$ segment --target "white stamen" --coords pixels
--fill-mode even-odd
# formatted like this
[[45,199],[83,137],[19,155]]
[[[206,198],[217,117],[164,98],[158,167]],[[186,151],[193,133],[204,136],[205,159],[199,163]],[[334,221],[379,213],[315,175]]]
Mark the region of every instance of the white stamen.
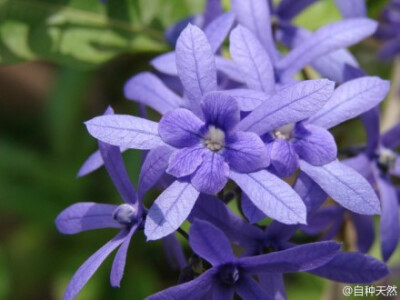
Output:
[[382,165],[387,167],[390,169],[394,168],[396,164],[396,155],[392,150],[384,148],[382,148],[379,155],[378,162]]
[[210,125],[212,126],[209,126],[207,134],[204,137],[204,142],[205,146],[211,150],[216,152],[221,150],[224,147],[225,143],[225,134],[222,130],[217,128],[217,127]]
[[273,131],[274,136],[277,138],[288,140],[292,138],[293,136],[293,132],[295,124],[293,122],[292,124],[288,124],[280,127],[277,129]]

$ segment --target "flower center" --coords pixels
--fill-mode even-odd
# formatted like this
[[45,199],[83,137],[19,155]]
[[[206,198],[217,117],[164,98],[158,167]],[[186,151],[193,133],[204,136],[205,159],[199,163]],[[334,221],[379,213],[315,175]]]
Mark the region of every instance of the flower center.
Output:
[[390,169],[394,168],[396,164],[396,155],[392,150],[383,148],[385,149],[382,149],[378,158],[378,166],[385,171],[387,171]]
[[204,137],[204,145],[212,151],[216,151],[215,152],[219,151],[224,147],[225,143],[225,132],[220,129],[214,126],[210,125],[207,132]]
[[238,281],[240,277],[240,273],[238,268],[234,265],[232,264],[228,264],[220,267],[218,275],[221,282],[227,285],[233,285]]
[[124,204],[120,205],[114,210],[113,215],[113,219],[120,223],[124,225],[128,225],[136,221],[138,216],[137,215],[138,213],[136,208],[129,204]]
[[273,131],[274,136],[277,138],[288,140],[292,138],[293,136],[293,132],[295,124],[288,124],[283,126],[282,126],[277,129]]

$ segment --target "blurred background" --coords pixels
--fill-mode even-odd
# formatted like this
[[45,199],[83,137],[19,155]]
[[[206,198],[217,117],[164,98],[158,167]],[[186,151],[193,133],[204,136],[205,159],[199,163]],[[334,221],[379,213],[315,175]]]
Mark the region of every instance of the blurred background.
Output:
[[[171,48],[164,39],[164,30],[181,18],[203,11],[204,0],[108,0],[104,5],[97,0],[0,0],[0,300],[17,299],[61,299],[67,283],[83,261],[115,235],[113,230],[91,231],[72,236],[65,236],[58,233],[54,225],[54,218],[67,206],[80,201],[90,201],[120,204],[121,200],[103,168],[84,178],[75,177],[84,160],[97,148],[96,141],[86,132],[83,122],[102,113],[111,104],[118,113],[137,114],[138,106],[124,98],[122,91],[123,84],[132,75],[146,69],[150,70],[149,59]],[[130,247],[125,275],[120,289],[112,289],[109,284],[110,258],[101,267],[76,299],[143,299],[150,294],[176,283],[179,273],[170,269],[163,255],[160,242],[146,243],[143,235],[137,234]],[[334,295],[335,285],[308,274],[287,276],[288,299],[318,299]],[[371,39],[351,49],[367,72],[388,79],[393,76],[392,63],[378,61],[375,56],[380,44]],[[295,22],[311,30],[342,18],[331,0],[320,0],[300,16]],[[366,138],[360,121],[355,120],[336,128],[334,132],[341,147],[362,143]],[[132,181],[136,184],[140,166],[139,152],[131,151],[124,155]],[[368,1],[369,15],[378,19],[380,10],[388,2],[383,0]],[[398,252],[389,263],[394,267],[400,264],[400,256]],[[371,253],[379,258],[379,248],[377,244]]]

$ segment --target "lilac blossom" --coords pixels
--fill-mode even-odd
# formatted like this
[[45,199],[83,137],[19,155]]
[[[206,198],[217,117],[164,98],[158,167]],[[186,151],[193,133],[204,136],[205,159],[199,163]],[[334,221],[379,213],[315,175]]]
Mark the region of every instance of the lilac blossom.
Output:
[[191,247],[196,254],[210,263],[212,267],[195,279],[186,283],[172,287],[149,297],[148,300],[167,299],[201,299],[209,294],[214,299],[233,299],[235,292],[244,299],[273,299],[273,295],[269,294],[254,280],[253,275],[259,275],[278,276],[282,273],[307,271],[325,264],[331,260],[340,248],[340,244],[333,242],[323,242],[298,246],[288,250],[256,256],[238,258],[234,256],[232,249],[227,238],[220,229],[209,223],[199,220],[194,222],[190,229],[189,242]]

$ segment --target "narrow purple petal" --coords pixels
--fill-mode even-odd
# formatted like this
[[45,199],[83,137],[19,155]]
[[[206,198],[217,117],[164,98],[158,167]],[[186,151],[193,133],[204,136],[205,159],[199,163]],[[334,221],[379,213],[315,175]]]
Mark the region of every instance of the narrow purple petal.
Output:
[[390,88],[390,83],[377,77],[368,77],[366,76],[349,81],[343,84],[336,89],[331,98],[323,108],[310,118],[308,122],[328,129],[368,111],[380,103],[386,96]]
[[322,267],[312,270],[311,273],[331,280],[347,283],[363,283],[367,284],[375,282],[387,275],[389,271],[384,263],[374,258],[364,254],[355,252],[347,252],[339,251],[334,258]]
[[118,250],[114,259],[110,275],[110,282],[113,288],[114,287],[120,287],[120,283],[122,279],[124,272],[125,267],[128,248],[132,237],[136,232],[137,230],[137,226],[133,226],[130,230],[128,235],[125,238],[125,239]]
[[158,56],[152,60],[150,62],[151,65],[158,71],[165,74],[174,76],[178,76],[178,72],[176,64],[176,56],[175,52],[168,52]]
[[189,183],[185,182],[175,181],[155,200],[147,215],[144,230],[147,240],[154,240],[159,239],[168,235],[175,231],[186,219],[190,213],[200,193]]
[[174,152],[170,157],[168,165],[166,172],[171,175],[178,178],[183,177],[190,175],[196,171],[196,169],[200,166],[203,161],[203,157],[207,152],[208,150],[204,148],[204,146],[200,144],[189,147],[180,149]]
[[88,157],[87,159],[83,164],[78,172],[77,177],[81,177],[85,176],[94,171],[100,168],[103,164],[103,160],[102,158],[99,150],[97,150]]
[[152,121],[128,115],[108,115],[104,116],[99,116],[85,122],[87,129],[92,136],[101,141],[112,145],[117,146],[135,149],[147,150],[155,148],[164,144],[158,134],[158,124]]
[[374,220],[372,216],[367,216],[356,214],[350,214],[357,233],[357,247],[359,251],[363,253],[367,253],[370,249],[375,239],[375,235]]
[[186,109],[180,108],[181,109],[176,109],[165,114],[160,121],[158,129],[159,134],[163,141],[168,144],[178,148],[187,147],[197,144],[200,140],[200,130],[204,124],[197,116],[190,111]]
[[223,14],[223,9],[222,5],[221,0],[207,0],[203,15],[204,21],[204,22],[203,26],[207,27],[212,21],[216,19],[221,15]]
[[239,23],[240,24],[248,28],[256,37],[267,51],[271,59],[275,60],[279,55],[275,47],[274,38],[273,40],[272,30],[269,7],[267,1],[253,0],[249,0],[245,1],[241,0],[232,0],[231,2],[232,10],[235,14]]
[[204,299],[204,297],[210,290],[213,284],[214,278],[216,275],[217,269],[213,268],[205,272],[195,279],[180,285],[174,286],[167,289],[151,296],[146,299],[149,300],[164,300],[183,299],[200,300]]
[[282,223],[289,224],[306,223],[306,207],[301,199],[288,184],[278,178],[265,170],[262,170],[257,172],[246,174],[242,174],[231,171],[230,176],[248,196],[253,203],[264,213],[268,216]]
[[139,197],[142,198],[144,194],[156,184],[161,178],[165,173],[168,166],[169,158],[173,150],[171,147],[166,146],[162,146],[151,150],[148,152],[142,166],[139,177],[138,185],[138,189]]
[[289,20],[295,17],[299,14],[306,8],[316,2],[318,0],[297,0],[293,2],[292,0],[282,0],[277,7],[276,12],[280,18],[284,19]]
[[126,203],[135,204],[138,200],[138,196],[136,191],[130,179],[125,166],[120,149],[119,147],[110,145],[99,141],[99,148],[107,171],[110,177],[119,193],[121,197]]
[[206,36],[211,47],[212,52],[214,53],[218,51],[233,25],[235,20],[235,16],[232,12],[228,12],[221,15],[215,19],[205,28],[204,32]]
[[294,146],[293,143],[283,139],[277,138],[269,144],[271,150],[270,152],[271,164],[277,174],[281,177],[288,177],[292,176],[294,172],[298,169],[299,165],[299,158]]
[[187,265],[185,256],[182,247],[174,232],[162,239],[165,252],[167,258],[172,268],[182,270]]
[[329,241],[330,242],[320,242],[307,244],[276,252],[250,257],[245,257],[238,259],[238,261],[246,272],[250,274],[267,273],[282,273],[306,271],[314,269],[327,263],[337,254],[341,246],[341,244]]
[[258,276],[260,281],[260,285],[266,293],[267,295],[271,295],[272,296],[274,300],[286,300],[286,293],[284,285],[283,276],[282,274],[274,273],[260,273],[262,274],[258,274]]
[[381,203],[382,201],[382,213],[380,221],[380,226],[381,246],[382,254],[384,261],[388,260],[394,252],[398,246],[400,233],[399,222],[400,222],[399,215],[399,205],[396,190],[389,178],[383,178],[378,176],[377,180],[379,188]]
[[215,284],[213,288],[212,297],[213,300],[232,300],[234,299],[234,295],[235,289],[231,287]]
[[243,111],[251,111],[257,107],[264,102],[267,101],[270,96],[262,92],[248,89],[234,89],[230,90],[226,90],[222,92],[225,93],[231,96],[235,99],[238,104],[240,110]]
[[123,243],[129,231],[125,230],[120,232],[117,236],[110,241],[93,254],[90,258],[85,261],[76,272],[69,283],[66,289],[63,300],[73,300],[80,291],[96,271],[103,262],[110,254],[114,250]]
[[325,79],[319,79],[315,80],[309,80],[288,86],[274,95],[254,110],[238,124],[238,129],[245,131],[252,131],[261,135],[278,128],[278,127],[306,119],[322,108],[331,96],[334,88],[334,83]]
[[241,206],[243,213],[249,221],[252,224],[256,223],[266,218],[266,215],[259,209],[253,203],[245,193],[242,193],[241,204]]
[[214,266],[220,265],[229,262],[234,261],[235,257],[229,242],[227,238],[222,231],[210,223],[205,221],[199,220],[195,220],[190,229],[189,238],[189,243],[194,252],[206,260]]
[[233,80],[240,83],[244,83],[244,80],[241,74],[241,73],[236,65],[233,61],[220,56],[216,56],[215,58],[216,66],[217,70],[221,72]]
[[382,137],[382,143],[386,148],[393,149],[399,146],[400,144],[400,122],[386,132],[384,134]]
[[168,88],[164,84],[161,80],[154,75],[148,72],[143,72],[133,77],[127,81],[124,87],[124,91],[125,97],[131,100],[134,100],[150,107],[162,114],[163,114],[175,108],[177,108],[183,105],[182,99]]
[[70,206],[61,212],[57,217],[55,221],[58,230],[64,234],[75,234],[83,231],[104,228],[122,228],[121,224],[113,219],[113,212],[118,207],[117,205],[101,204],[90,202],[80,202],[82,203],[77,203]]
[[203,161],[199,168],[191,175],[191,182],[193,185],[199,192],[207,194],[215,194],[221,191],[227,183],[229,174],[229,166],[221,155],[211,151],[206,151],[203,157]]
[[214,126],[225,131],[230,131],[240,120],[240,111],[237,103],[234,98],[226,94],[218,92],[213,92],[207,94],[203,99],[201,105],[204,116],[206,123]]
[[360,18],[358,19],[352,19],[344,20],[327,25],[321,28],[317,31],[308,39],[303,43],[289,52],[289,54],[277,63],[277,67],[280,71],[281,76],[288,77],[295,74],[299,71],[306,65],[315,59],[330,52],[355,44],[372,34],[377,29],[377,22],[364,18]]
[[380,131],[380,110],[379,106],[377,106],[366,112],[360,116],[366,131],[367,139],[367,144],[366,153],[370,155],[374,153],[378,147],[381,138]]
[[237,132],[229,137],[226,143],[225,149],[222,155],[224,156],[226,160],[229,164],[230,168],[238,172],[245,173],[253,172],[266,167],[269,165],[269,158],[267,154],[266,148],[260,137],[254,133],[250,132]]
[[318,184],[313,181],[308,175],[303,172],[300,172],[296,180],[293,188],[303,200],[306,205],[308,214],[313,214],[317,210],[318,210],[323,203],[328,197],[326,193],[320,188]]
[[336,143],[332,134],[324,128],[310,124],[307,124],[303,126],[296,126],[295,133],[295,139],[293,143],[295,149],[300,158],[304,160],[313,165],[322,165],[330,162],[336,159],[337,155],[337,148]]
[[275,77],[273,65],[266,51],[250,30],[240,25],[231,32],[230,39],[230,52],[248,87],[255,90],[262,91],[268,94],[272,93],[275,88]]
[[365,0],[335,0],[335,2],[340,11],[344,18],[356,18],[367,17],[367,13],[366,2]]
[[275,298],[273,298],[267,295],[257,282],[251,277],[249,276],[244,276],[239,282],[237,286],[236,291],[242,298],[244,300],[271,300]]
[[198,27],[189,24],[179,37],[176,47],[176,59],[178,74],[184,87],[185,92],[195,112],[199,112],[199,106],[201,98],[208,92],[217,90],[217,74],[215,64],[214,55],[205,35]]
[[379,214],[381,210],[380,207],[380,203],[373,189],[366,179],[353,169],[343,164],[336,160],[328,164],[321,166],[313,166],[302,160],[300,160],[300,169],[309,176],[329,195],[337,202],[344,207],[356,213],[368,215]]

